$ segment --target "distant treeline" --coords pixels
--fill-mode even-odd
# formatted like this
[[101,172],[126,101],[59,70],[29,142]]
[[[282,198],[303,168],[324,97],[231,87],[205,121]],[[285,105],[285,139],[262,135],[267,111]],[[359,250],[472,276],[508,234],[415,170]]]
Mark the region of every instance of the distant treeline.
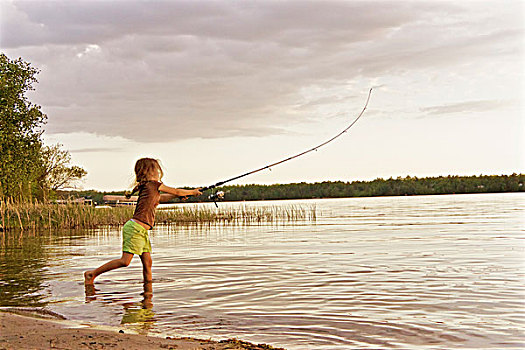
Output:
[[[242,185],[224,186],[216,189],[226,193],[225,201],[262,200],[295,199],[328,198],[357,197],[388,196],[417,195],[450,194],[517,192],[525,191],[525,174],[506,175],[454,176],[420,178],[407,176],[403,178],[378,179],[371,181],[358,181],[350,182],[334,181],[315,183],[300,183],[265,185]],[[124,192],[73,191],[61,193],[63,197],[89,197],[98,203],[103,203],[102,197],[107,194],[123,194]],[[190,198],[187,202],[207,201],[207,195],[196,198]]]
[[327,198],[358,197],[417,195],[471,193],[506,192],[524,191],[525,174],[506,176],[453,176],[429,178],[406,177],[402,178],[378,179],[371,181],[304,183],[263,185],[224,186],[221,190],[225,191],[227,200],[263,200],[286,199]]

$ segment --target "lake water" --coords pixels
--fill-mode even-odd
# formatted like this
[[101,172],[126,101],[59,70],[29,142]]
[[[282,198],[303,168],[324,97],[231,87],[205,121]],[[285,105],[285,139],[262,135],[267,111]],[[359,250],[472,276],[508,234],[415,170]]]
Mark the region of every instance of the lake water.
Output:
[[24,237],[11,233],[0,235],[0,306],[43,306],[72,320],[115,326],[144,333],[219,339],[231,337],[293,349],[362,349],[395,348],[410,349],[525,348],[525,193],[496,194],[333,199],[251,203],[245,205],[316,205],[318,220],[244,225],[222,225],[178,227],[157,226],[151,234],[153,247],[153,296],[144,292],[140,261],[137,257],[130,266],[100,276],[94,290],[84,290],[82,273],[120,255],[120,230],[51,233],[47,231]]

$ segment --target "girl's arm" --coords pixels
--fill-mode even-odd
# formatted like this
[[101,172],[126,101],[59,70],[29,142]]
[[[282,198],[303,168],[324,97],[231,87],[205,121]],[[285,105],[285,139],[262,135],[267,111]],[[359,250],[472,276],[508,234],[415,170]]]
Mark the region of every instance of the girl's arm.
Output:
[[203,194],[199,191],[198,187],[197,189],[189,190],[174,188],[161,184],[159,187],[159,191],[167,193],[176,197],[180,197],[197,196],[201,194]]
[[178,197],[172,194],[165,193],[161,193],[160,198],[160,203],[164,203],[169,202],[173,199]]

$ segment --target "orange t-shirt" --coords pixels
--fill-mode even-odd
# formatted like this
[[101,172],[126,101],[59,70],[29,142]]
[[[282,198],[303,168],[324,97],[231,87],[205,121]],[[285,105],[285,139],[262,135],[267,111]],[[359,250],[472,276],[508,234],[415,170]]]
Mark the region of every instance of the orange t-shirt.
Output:
[[159,188],[162,183],[157,181],[147,181],[139,185],[139,194],[137,204],[132,218],[140,221],[150,226],[151,229],[154,225],[155,217],[155,212],[156,208],[160,202],[160,195]]

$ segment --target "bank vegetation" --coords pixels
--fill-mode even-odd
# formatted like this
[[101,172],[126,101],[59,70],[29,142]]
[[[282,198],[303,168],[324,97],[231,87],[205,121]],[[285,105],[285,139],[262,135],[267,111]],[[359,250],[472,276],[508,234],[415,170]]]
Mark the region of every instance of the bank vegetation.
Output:
[[[66,229],[89,229],[105,227],[117,227],[123,224],[133,216],[134,206],[112,207],[98,207],[68,202],[60,204],[31,201],[17,202],[9,200],[0,202],[0,223],[3,230],[17,230],[33,232],[49,230]],[[269,222],[290,222],[304,220],[315,221],[317,215],[315,205],[253,206],[242,204],[234,206],[228,205],[222,205],[218,208],[207,205],[201,205],[181,206],[158,209],[156,213],[156,224],[178,225],[201,224],[247,224]]]

